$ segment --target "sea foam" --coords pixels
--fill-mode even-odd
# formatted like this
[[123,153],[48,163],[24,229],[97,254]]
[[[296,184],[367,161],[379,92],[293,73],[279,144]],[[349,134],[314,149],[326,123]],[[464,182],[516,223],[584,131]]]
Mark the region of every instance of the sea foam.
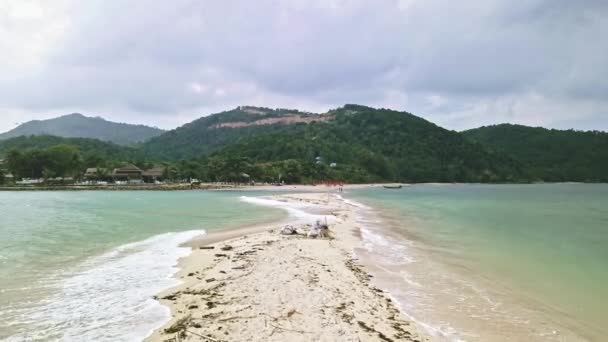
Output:
[[347,199],[338,194],[334,194],[335,197],[346,204],[359,208],[364,209],[371,209],[371,208],[363,204],[362,203]]
[[334,215],[320,215],[307,212],[306,209],[314,208],[317,205],[305,202],[293,202],[281,201],[267,198],[257,197],[241,196],[240,200],[248,203],[270,207],[278,208],[287,211],[291,219],[295,219],[296,223],[313,223],[317,220],[323,221],[327,219],[330,224],[334,219]]
[[56,284],[58,291],[42,303],[23,313],[19,322],[29,327],[29,331],[10,337],[7,341],[40,340],[87,341],[130,341],[141,340],[167,321],[170,317],[169,309],[153,299],[154,295],[163,290],[178,284],[178,280],[172,277],[177,270],[177,260],[188,255],[192,249],[179,245],[206,232],[200,230],[175,233],[167,233],[154,236],[145,240],[120,246],[102,255],[89,259],[67,274]]

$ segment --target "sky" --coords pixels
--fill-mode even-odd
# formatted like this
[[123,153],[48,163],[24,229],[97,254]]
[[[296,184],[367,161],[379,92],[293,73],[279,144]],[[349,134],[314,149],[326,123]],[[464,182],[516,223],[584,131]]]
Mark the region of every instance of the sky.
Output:
[[126,0],[118,1],[96,0],[1,0],[0,11],[0,132],[14,128],[18,123],[76,112],[120,122],[139,123],[170,129],[206,115],[244,105],[291,108],[319,113],[350,103],[407,111],[447,128],[457,130],[504,122],[565,129],[608,130],[608,1],[604,0],[448,0],[296,0],[286,1]]

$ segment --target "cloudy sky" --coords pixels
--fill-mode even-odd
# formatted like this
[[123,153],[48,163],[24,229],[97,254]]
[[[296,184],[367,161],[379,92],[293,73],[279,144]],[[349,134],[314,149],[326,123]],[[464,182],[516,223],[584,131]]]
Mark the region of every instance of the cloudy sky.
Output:
[[113,120],[172,128],[198,117],[241,105],[295,108],[319,112],[349,103],[406,110],[451,129],[464,129],[493,123],[508,122],[563,128],[608,130],[608,0],[462,0],[364,0],[220,1],[182,0],[165,1],[137,0],[108,1],[104,0],[1,0],[0,11],[0,132],[14,127],[16,123],[74,112],[101,116]]

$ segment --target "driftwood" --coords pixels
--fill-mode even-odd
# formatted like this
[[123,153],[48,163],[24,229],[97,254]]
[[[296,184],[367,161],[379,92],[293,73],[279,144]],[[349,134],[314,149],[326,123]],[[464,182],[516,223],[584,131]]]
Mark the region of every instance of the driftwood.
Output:
[[191,315],[188,315],[184,317],[179,319],[172,325],[164,330],[164,332],[169,334],[176,333],[180,334],[184,332],[186,329],[191,319]]
[[219,340],[213,338],[208,336],[203,335],[193,332],[189,330],[185,330],[186,332],[196,336],[199,337],[200,337],[209,341],[215,342],[219,342]]
[[300,330],[286,328],[272,324],[273,323],[268,323],[268,325],[273,326],[271,327],[276,328],[282,330],[288,331],[302,333],[306,333],[313,334],[316,332],[312,332]]

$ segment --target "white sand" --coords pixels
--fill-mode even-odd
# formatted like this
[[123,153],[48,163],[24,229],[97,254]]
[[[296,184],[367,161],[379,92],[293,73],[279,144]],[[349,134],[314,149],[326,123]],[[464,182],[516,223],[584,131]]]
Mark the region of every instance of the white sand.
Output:
[[[211,234],[199,241],[193,242],[193,254],[181,261],[182,269],[177,276],[183,280],[183,284],[158,295],[162,303],[170,307],[172,312],[172,320],[150,336],[147,341],[427,341],[426,337],[421,336],[418,329],[402,315],[385,293],[369,284],[371,277],[353,257],[353,249],[359,246],[360,240],[355,219],[355,207],[326,194],[306,193],[306,194],[274,196],[277,200],[312,204],[333,214],[331,228],[334,239],[309,239],[302,236],[284,236],[277,234],[281,224],[254,227],[244,231]],[[203,245],[214,249],[200,249]]]

